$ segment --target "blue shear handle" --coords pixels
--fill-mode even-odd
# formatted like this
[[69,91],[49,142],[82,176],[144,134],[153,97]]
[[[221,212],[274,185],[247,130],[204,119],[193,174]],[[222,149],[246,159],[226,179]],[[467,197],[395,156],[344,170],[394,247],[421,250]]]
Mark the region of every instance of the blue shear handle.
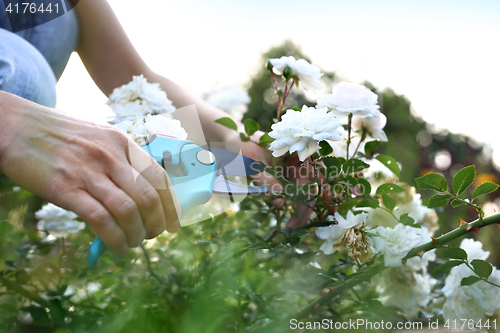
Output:
[[[207,165],[199,162],[197,158],[198,151],[203,151],[203,149],[189,141],[163,136],[157,136],[154,140],[147,145],[142,147],[146,151],[159,163],[164,165],[174,188],[176,194],[181,206],[181,212],[180,216],[184,216],[189,210],[196,206],[204,204],[210,200],[214,183],[216,167],[217,162]],[[98,236],[90,246],[88,258],[88,267],[93,268],[97,263],[99,256],[107,250],[101,239]],[[164,151],[170,152],[170,161],[163,161]]]

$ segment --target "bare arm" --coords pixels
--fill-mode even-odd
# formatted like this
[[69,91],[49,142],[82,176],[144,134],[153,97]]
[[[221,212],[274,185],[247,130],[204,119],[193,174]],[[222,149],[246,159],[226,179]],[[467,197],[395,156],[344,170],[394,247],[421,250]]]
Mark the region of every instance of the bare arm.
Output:
[[109,95],[114,88],[129,82],[133,75],[143,74],[150,82],[159,83],[175,106],[179,108],[190,105],[196,105],[207,141],[217,142],[231,140],[235,133],[213,121],[229,115],[191,94],[186,90],[170,80],[151,71],[139,55],[128,38],[114,13],[108,3],[104,0],[87,0],[79,2],[76,7],[81,27],[81,34],[78,52],[87,70],[104,94]]

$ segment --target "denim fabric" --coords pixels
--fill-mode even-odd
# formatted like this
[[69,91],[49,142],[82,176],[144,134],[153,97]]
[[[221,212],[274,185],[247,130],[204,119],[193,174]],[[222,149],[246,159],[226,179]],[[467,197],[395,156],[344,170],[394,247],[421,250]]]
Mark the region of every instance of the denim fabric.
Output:
[[[71,54],[76,48],[78,42],[79,28],[75,10],[70,11],[54,20],[38,25],[42,17],[36,13],[24,17],[25,21],[30,19],[32,28],[12,33],[2,0],[0,0],[0,90],[9,92],[43,105],[51,107],[55,107],[56,97],[55,84],[61,75],[68,61]],[[32,0],[32,2],[39,2],[42,0]]]

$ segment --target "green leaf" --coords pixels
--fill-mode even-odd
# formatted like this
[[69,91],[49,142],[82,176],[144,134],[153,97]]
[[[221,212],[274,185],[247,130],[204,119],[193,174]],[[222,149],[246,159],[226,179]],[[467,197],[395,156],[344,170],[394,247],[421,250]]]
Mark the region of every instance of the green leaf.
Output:
[[378,148],[380,144],[380,141],[375,140],[366,143],[364,149],[366,155],[371,154],[374,150]]
[[375,158],[378,160],[382,163],[388,168],[398,177],[399,177],[400,171],[399,166],[394,158],[390,156],[386,155],[379,155]]
[[463,202],[455,199],[451,201],[451,206],[454,208],[458,207],[464,204],[464,202]]
[[348,212],[350,210],[357,204],[357,200],[352,200],[345,202],[338,206],[338,213],[343,216],[345,216]]
[[451,269],[452,268],[459,265],[464,264],[464,262],[460,260],[452,260],[445,262],[442,266],[433,270],[432,275],[434,278],[438,278],[440,279],[446,277]]
[[325,164],[327,168],[327,172],[325,176],[327,180],[336,176],[341,173],[342,161],[336,157],[328,156],[330,157],[325,157],[320,160]]
[[244,133],[239,133],[240,137],[240,139],[244,142],[250,141],[250,137],[249,139]]
[[281,242],[282,245],[291,244],[289,245],[293,247],[296,246],[300,241],[300,237],[294,236],[288,236],[290,237],[285,237]]
[[464,262],[459,260],[451,260],[446,262],[440,267],[443,269],[449,269],[453,267],[458,266],[462,264],[464,264]]
[[454,177],[452,182],[452,186],[453,190],[457,196],[461,194],[473,183],[476,173],[475,167],[476,166],[472,165],[463,168],[459,171],[457,173]]
[[245,131],[248,137],[252,136],[255,132],[259,130],[260,128],[259,124],[254,120],[252,119],[246,119],[244,123],[244,125]]
[[474,191],[472,196],[472,200],[476,199],[478,196],[495,191],[495,190],[500,186],[496,184],[491,182],[485,182],[477,187]]
[[437,208],[445,206],[453,197],[453,195],[449,194],[446,194],[442,195],[435,195],[431,197],[428,203],[428,208]]
[[358,178],[358,185],[359,183],[357,190],[359,194],[360,195],[369,196],[371,192],[371,184],[364,178]]
[[383,194],[382,197],[382,201],[385,207],[392,211],[395,207],[396,205],[396,201],[392,198],[385,194]]
[[416,182],[420,189],[427,189],[436,190],[441,192],[445,192],[447,190],[448,184],[446,180],[442,175],[435,173],[430,173],[415,179]]
[[333,152],[333,148],[331,146],[327,141],[323,140],[324,141],[319,142],[320,147],[319,154],[322,156],[326,156],[332,153]]
[[246,251],[247,250],[262,249],[266,249],[270,248],[270,245],[268,243],[264,242],[257,242],[243,249]]
[[400,221],[402,224],[410,226],[415,227],[415,220],[407,214],[404,214],[400,216]]
[[275,139],[269,136],[268,133],[266,133],[262,135],[259,140],[259,145],[262,146],[266,147],[268,144],[272,143]]
[[404,192],[404,188],[402,188],[402,187],[392,183],[384,183],[377,188],[376,193],[378,195],[386,194],[389,193],[393,193]]
[[358,159],[354,158],[348,160],[343,164],[342,168],[345,173],[352,173],[359,172],[369,167],[369,164],[366,163]]
[[356,204],[356,207],[366,207],[375,208],[379,207],[379,200],[378,200],[374,198],[368,197],[358,202],[360,203]]
[[486,279],[491,275],[492,271],[492,266],[490,263],[483,260],[478,259],[474,259],[470,264],[474,267],[475,273],[479,276]]
[[443,256],[444,256],[450,259],[467,260],[467,254],[463,249],[459,248],[448,248],[443,251]]
[[473,284],[481,280],[482,279],[476,276],[468,276],[470,277],[466,277],[461,280],[461,286],[468,286]]
[[233,120],[231,118],[227,117],[223,117],[216,120],[215,121],[215,122],[220,124],[233,130],[237,130],[237,126]]

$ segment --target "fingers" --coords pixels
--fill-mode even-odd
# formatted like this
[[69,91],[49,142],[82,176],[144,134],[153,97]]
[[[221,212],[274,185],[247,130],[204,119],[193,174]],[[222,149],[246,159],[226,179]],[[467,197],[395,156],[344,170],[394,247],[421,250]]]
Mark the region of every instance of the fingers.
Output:
[[180,226],[179,221],[181,211],[179,202],[175,194],[175,191],[165,170],[154,159],[135,143],[129,141],[129,153],[130,163],[135,170],[137,170],[139,175],[136,174],[136,182],[139,187],[148,188],[148,192],[152,200],[153,194],[150,187],[156,191],[157,196],[155,196],[154,201],[159,201],[158,212],[161,212],[162,218],[148,218],[144,220],[147,233],[145,237],[150,238],[155,237],[166,229],[170,232],[176,232]]
[[295,210],[286,224],[286,228],[292,228],[300,226],[306,224],[312,212],[312,209],[307,206],[299,204],[295,206]]
[[135,200],[128,194],[108,178],[103,176],[101,179],[94,179],[86,184],[89,194],[103,205],[110,214],[115,218],[117,223],[126,235],[126,240],[129,247],[136,247],[140,245],[146,236],[146,232],[141,214]]
[[73,211],[83,219],[101,239],[109,250],[120,255],[124,255],[129,251],[129,247],[127,244],[127,237],[121,227],[116,223],[111,215],[104,206],[87,192],[83,190],[76,190],[66,194],[62,199],[61,197],[62,203],[57,202],[55,203],[66,209]]
[[161,225],[156,221],[147,222],[146,228],[148,231],[147,238],[153,238],[155,237],[166,229],[169,232],[176,232],[180,225],[179,221],[181,212],[180,204],[175,194],[175,191],[166,172],[159,164],[155,162],[141,173],[138,178],[138,183],[145,182],[149,183],[153,187],[155,188],[161,205],[164,221]]
[[166,220],[160,198],[157,191],[143,176],[138,174],[129,164],[116,168],[111,172],[110,176],[113,182],[125,192],[136,203],[143,225],[144,231],[143,238],[151,238],[151,235],[157,235],[164,231],[166,227]]

